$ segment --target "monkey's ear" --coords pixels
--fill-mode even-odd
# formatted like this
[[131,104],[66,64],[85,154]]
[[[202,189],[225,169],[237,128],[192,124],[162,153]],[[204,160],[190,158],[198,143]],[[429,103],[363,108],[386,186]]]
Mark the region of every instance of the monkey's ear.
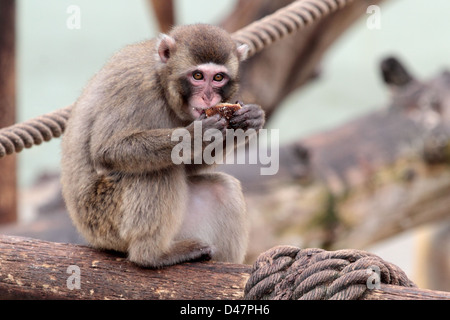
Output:
[[166,63],[169,59],[171,55],[175,50],[176,48],[176,44],[175,39],[165,34],[161,34],[158,39],[157,46],[157,51],[161,62]]
[[239,61],[243,61],[247,59],[249,50],[249,46],[246,44],[238,44],[237,49]]

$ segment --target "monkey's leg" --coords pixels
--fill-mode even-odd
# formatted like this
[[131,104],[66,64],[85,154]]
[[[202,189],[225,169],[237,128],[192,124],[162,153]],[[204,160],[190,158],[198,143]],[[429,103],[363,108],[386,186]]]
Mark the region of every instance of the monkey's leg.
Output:
[[128,186],[123,194],[124,204],[122,211],[124,212],[120,229],[121,236],[128,240],[128,259],[142,266],[151,267],[161,267],[186,261],[211,258],[212,252],[211,248],[195,238],[175,240],[181,226],[187,202],[187,190],[186,177],[183,170],[168,170],[162,174],[151,174],[130,179]]
[[234,178],[224,173],[207,173],[188,176],[188,193],[189,197],[187,210],[177,239],[199,239],[200,242],[207,244],[214,248],[212,259],[216,261],[224,261],[228,262],[241,263],[244,258],[247,246],[248,238],[248,226],[245,201],[241,189],[240,182]]
[[132,242],[129,248],[129,260],[144,267],[158,268],[184,262],[198,260],[207,260],[211,259],[213,252],[212,248],[199,242],[196,240],[185,240],[173,241],[167,246],[149,241],[150,236],[144,239]]

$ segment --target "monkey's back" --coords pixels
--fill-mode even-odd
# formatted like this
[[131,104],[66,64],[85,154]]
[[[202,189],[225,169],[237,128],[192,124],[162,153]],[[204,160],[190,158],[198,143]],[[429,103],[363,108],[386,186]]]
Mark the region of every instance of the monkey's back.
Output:
[[70,215],[76,227],[90,243],[97,247],[122,251],[126,251],[127,247],[126,239],[122,239],[119,228],[123,217],[123,195],[131,186],[135,187],[140,180],[119,172],[106,172],[95,163],[96,154],[110,137],[126,131],[155,129],[155,123],[162,128],[172,126],[169,115],[165,115],[160,105],[164,104],[163,92],[156,91],[158,78],[154,63],[154,39],[126,47],[114,55],[110,60],[90,81],[73,107],[62,141],[61,179],[63,195]]

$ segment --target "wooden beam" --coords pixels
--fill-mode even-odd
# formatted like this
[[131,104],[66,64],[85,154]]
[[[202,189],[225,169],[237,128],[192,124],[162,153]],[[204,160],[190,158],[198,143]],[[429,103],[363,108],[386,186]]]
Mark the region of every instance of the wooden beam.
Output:
[[[0,128],[6,127],[15,123],[15,27],[15,0],[2,0],[0,3]],[[17,200],[16,163],[16,157],[13,155],[0,160],[0,224],[17,221]]]
[[160,32],[167,33],[169,32],[171,28],[175,25],[175,17],[173,0],[148,0],[149,4],[153,9],[156,18],[158,23]]
[[[0,235],[0,299],[169,299],[222,299],[231,300],[242,299],[245,285],[251,273],[251,266],[211,262],[198,262],[186,263],[158,270],[140,268],[128,261],[119,253],[101,251],[79,245],[55,243],[27,238]],[[364,299],[372,300],[395,299],[450,299],[450,293],[386,285],[382,285],[379,290],[367,291]]]

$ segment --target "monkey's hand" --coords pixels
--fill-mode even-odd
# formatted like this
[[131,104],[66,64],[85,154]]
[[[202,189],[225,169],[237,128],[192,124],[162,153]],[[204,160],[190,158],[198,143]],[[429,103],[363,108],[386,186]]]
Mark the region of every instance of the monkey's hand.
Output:
[[[201,138],[202,140],[203,147],[205,147],[212,141],[212,143],[220,143],[225,140],[226,135],[226,131],[228,124],[227,120],[218,114],[217,114],[208,118],[204,112],[196,120],[186,127],[191,133],[191,137],[196,138]],[[214,135],[214,139],[205,138],[205,132],[210,129],[215,129],[209,132],[210,133],[216,134],[218,132],[222,135],[222,141],[216,141],[216,135]],[[201,135],[200,137],[196,131],[200,128],[201,124]]]
[[261,107],[255,104],[249,104],[243,106],[241,102],[242,108],[236,111],[233,116],[229,121],[230,128],[235,129],[242,129],[245,131],[249,129],[253,129],[258,130],[262,128],[265,122],[265,114]]
[[[212,164],[210,162],[206,162],[203,156],[203,152],[207,147],[211,148],[211,155],[215,152],[215,148],[225,143],[226,131],[228,123],[226,119],[217,114],[208,118],[204,112],[198,118],[185,128],[191,133],[191,157],[194,163],[186,165],[186,168],[190,174],[194,174],[199,170],[203,169],[205,165],[208,166]],[[200,157],[201,163],[197,162]],[[201,148],[196,148],[196,146],[201,146]],[[216,129],[214,130],[208,130],[210,129]]]
[[202,113],[194,122],[190,124],[187,128],[189,131],[193,131],[196,125],[195,125],[197,122],[197,128],[200,121],[201,123],[202,137],[208,129],[214,129],[220,131],[223,135],[223,137],[225,137],[227,125],[227,120],[219,115],[219,114],[209,117],[207,117],[205,113]]

